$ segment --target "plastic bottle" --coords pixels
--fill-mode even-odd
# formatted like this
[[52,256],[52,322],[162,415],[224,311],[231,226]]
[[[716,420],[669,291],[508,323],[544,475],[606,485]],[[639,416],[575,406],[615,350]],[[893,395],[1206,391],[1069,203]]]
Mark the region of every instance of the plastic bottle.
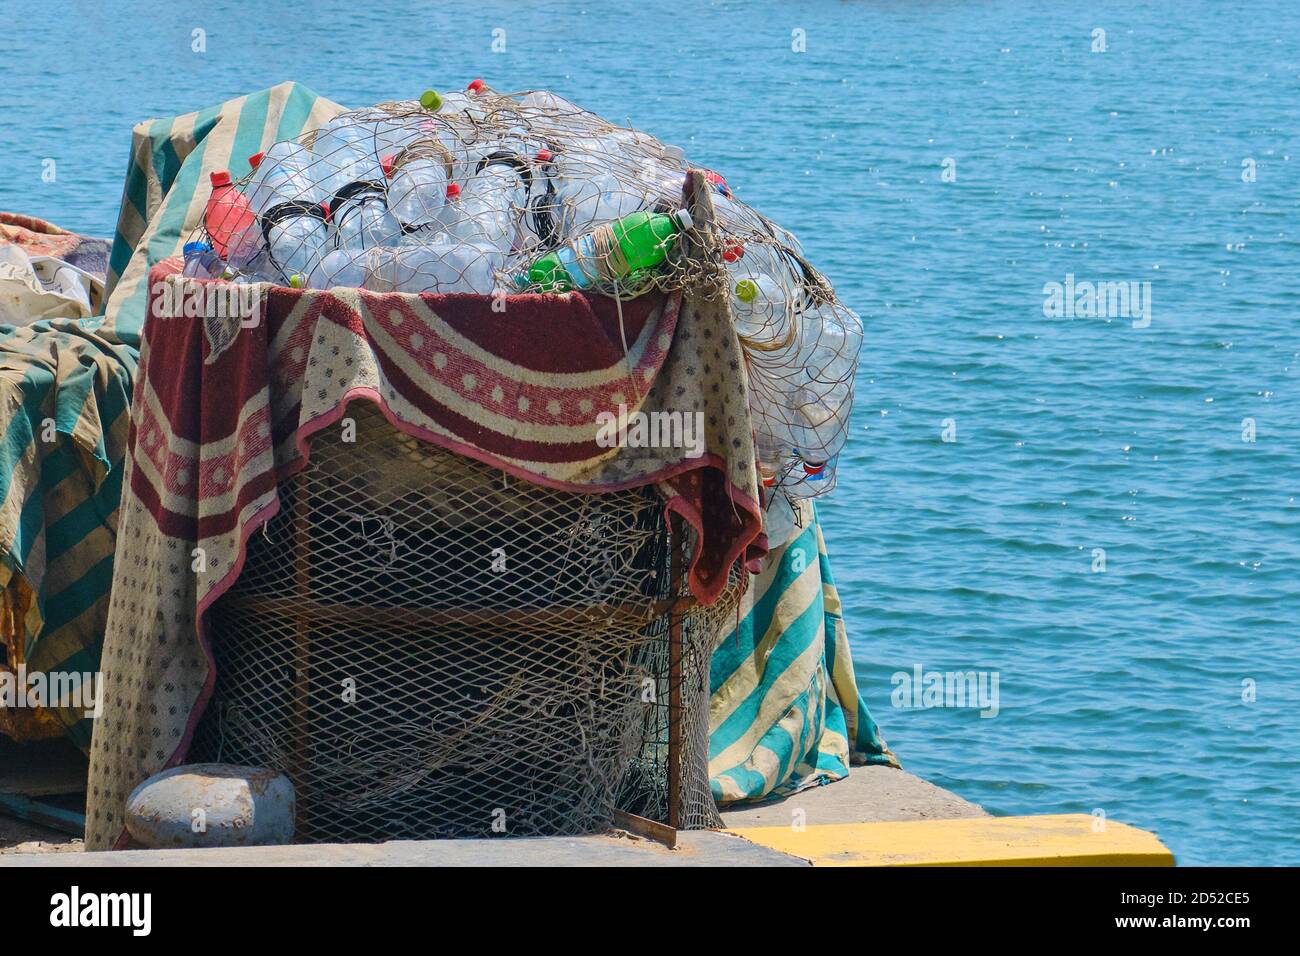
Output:
[[508,253],[514,246],[523,212],[527,206],[531,171],[519,157],[506,151],[499,151],[485,157],[475,175],[444,208],[443,219],[446,231],[452,238],[491,247],[502,253]]
[[813,462],[800,457],[796,458],[796,467],[792,470],[784,488],[790,499],[807,499],[827,494],[834,489],[836,482],[838,455],[824,462]]
[[338,287],[355,288],[363,288],[366,280],[366,270],[364,264],[364,256],[359,256],[352,250],[336,249],[323,256],[308,278],[307,286],[314,289],[325,289]]
[[763,220],[752,209],[735,199],[716,190],[712,197],[716,220],[723,232],[735,235],[746,235],[762,231],[764,227]]
[[394,158],[390,156],[383,160],[384,173],[389,177],[387,194],[388,210],[406,227],[424,226],[437,222],[444,206],[449,181],[446,164],[430,158],[414,158],[395,165]]
[[[624,181],[633,179],[631,173],[637,166],[623,154],[622,147],[612,140],[576,139],[567,143],[563,151],[555,155],[553,162],[554,193],[563,210],[561,228],[564,235],[571,237],[583,235],[602,225],[615,221],[639,210],[646,204],[646,188]],[[622,179],[615,173],[616,168],[625,174]]]
[[322,127],[312,147],[312,160],[307,177],[319,187],[323,200],[332,202],[339,190],[352,183],[367,182],[382,186],[384,179],[380,159],[375,149],[375,128],[361,122],[352,114],[342,114]]
[[228,171],[220,170],[212,173],[210,177],[212,191],[204,212],[204,227],[217,254],[223,258],[229,257],[234,248],[252,239],[256,216],[247,199],[233,184]]
[[402,237],[402,225],[388,210],[385,191],[382,186],[369,182],[357,181],[347,184],[338,190],[330,204],[329,216],[330,236],[333,247],[359,250],[379,246],[397,245]]
[[183,253],[185,264],[183,270],[183,276],[207,279],[219,277],[225,269],[225,265],[209,243],[200,241],[183,244]]
[[527,213],[523,218],[523,238],[527,244],[540,243],[549,247],[562,237],[562,208],[560,200],[555,191],[556,170],[554,163],[554,152],[543,147],[534,154],[533,176]]
[[790,442],[777,437],[772,434],[773,429],[760,426],[755,431],[756,451],[759,467],[760,480],[763,486],[771,487],[781,482],[790,469],[793,452]]
[[277,205],[287,202],[304,202],[318,205],[326,197],[306,171],[314,164],[310,150],[292,141],[277,142],[263,153],[258,153],[248,159],[254,171],[244,190],[252,209],[260,215]]
[[424,114],[425,108],[420,100],[405,100],[395,104],[395,110],[373,108],[353,113],[368,127],[371,135],[369,144],[375,155],[381,159],[385,156],[399,153],[405,146],[424,135],[420,126],[429,118]]
[[732,309],[733,320],[738,333],[755,342],[769,343],[780,342],[789,334],[790,322],[790,306],[788,294],[771,276],[759,274],[752,278],[745,278],[736,283],[733,290]]
[[285,280],[291,281],[293,276],[309,274],[320,260],[328,234],[325,223],[324,194],[310,177],[309,170],[313,164],[310,151],[296,142],[278,142],[264,153],[254,155],[249,161],[255,170],[245,190],[251,207],[258,215],[270,262]]
[[795,537],[798,530],[796,515],[792,503],[781,488],[772,488],[767,493],[768,500],[763,512],[763,523],[769,549],[774,550],[784,546]]
[[481,79],[475,79],[468,84],[464,92],[455,91],[439,94],[440,102],[436,111],[441,114],[451,114],[462,113],[474,120],[482,120],[486,115],[486,110],[478,98],[492,92]]
[[798,453],[807,461],[817,464],[826,462],[835,457],[847,439],[852,390],[849,382],[813,386],[805,385],[795,389],[792,398],[793,410],[792,423],[793,443]]
[[460,241],[444,233],[416,244],[370,250],[366,260],[367,271],[366,288],[378,292],[435,293],[439,294],[462,293],[491,295],[495,286],[495,271],[503,265],[504,258],[497,249],[490,246]]
[[599,262],[600,251],[594,234],[589,234],[535,261],[524,275],[515,280],[522,287],[536,285],[548,292],[562,292],[593,287],[604,275],[634,281],[643,273],[656,268],[666,260],[669,248],[677,238],[681,230],[692,227],[693,222],[686,209],[680,209],[669,215],[638,212],[614,222],[609,228],[608,238],[617,245],[624,263]]
[[526,109],[537,110],[549,114],[549,118],[555,118],[559,116],[577,116],[587,112],[565,98],[548,91],[538,90],[529,92],[522,97],[520,103]]
[[862,324],[854,313],[841,307],[822,305],[804,311],[800,318],[800,343],[793,364],[797,371],[790,388],[794,446],[805,459],[815,464],[832,460],[846,441],[852,405],[853,383],[862,341]]

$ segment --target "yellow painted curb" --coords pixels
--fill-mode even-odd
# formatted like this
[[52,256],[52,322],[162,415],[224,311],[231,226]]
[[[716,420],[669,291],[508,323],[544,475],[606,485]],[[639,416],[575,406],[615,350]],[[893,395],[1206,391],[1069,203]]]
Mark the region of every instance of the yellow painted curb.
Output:
[[809,825],[800,831],[788,826],[741,828],[730,831],[757,844],[806,859],[818,866],[1174,866],[1173,854],[1151,833],[1119,822],[1099,821],[1086,813],[1013,817],[985,817],[916,821]]

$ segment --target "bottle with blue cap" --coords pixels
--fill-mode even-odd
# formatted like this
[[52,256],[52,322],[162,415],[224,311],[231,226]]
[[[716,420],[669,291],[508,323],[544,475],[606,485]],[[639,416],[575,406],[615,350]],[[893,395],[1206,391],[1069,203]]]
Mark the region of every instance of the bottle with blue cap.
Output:
[[183,254],[185,263],[183,273],[187,277],[208,279],[219,277],[224,271],[225,265],[209,243],[201,241],[196,241],[183,244]]

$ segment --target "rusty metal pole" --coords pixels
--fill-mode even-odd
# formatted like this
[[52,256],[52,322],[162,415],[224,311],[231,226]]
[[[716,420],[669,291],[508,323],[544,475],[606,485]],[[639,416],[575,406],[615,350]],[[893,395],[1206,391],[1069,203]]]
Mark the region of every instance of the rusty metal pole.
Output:
[[305,782],[308,771],[308,742],[310,734],[310,688],[309,675],[311,630],[308,615],[311,600],[310,589],[310,536],[308,492],[307,485],[302,473],[292,478],[294,499],[292,530],[294,542],[294,592],[299,605],[293,613],[295,628],[294,668],[295,672],[294,723],[292,732],[290,779],[297,792],[295,803],[295,831],[300,832],[304,808],[311,796]]
[[668,754],[668,826],[674,829],[681,829],[682,764],[682,726],[684,717],[682,703],[682,611],[679,605],[682,583],[684,541],[681,519],[674,514],[670,519],[671,553],[671,584],[674,600],[669,622],[669,731]]

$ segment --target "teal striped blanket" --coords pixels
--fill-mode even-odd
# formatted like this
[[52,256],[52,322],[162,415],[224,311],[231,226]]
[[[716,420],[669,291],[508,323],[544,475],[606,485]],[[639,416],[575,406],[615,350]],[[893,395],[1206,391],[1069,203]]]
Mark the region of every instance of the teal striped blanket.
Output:
[[711,676],[709,772],[713,794],[720,803],[769,799],[843,779],[853,764],[896,764],[857,688],[849,643],[822,533],[812,502],[800,503],[801,529],[787,545],[770,553],[743,600],[739,626],[721,640],[712,657]]

